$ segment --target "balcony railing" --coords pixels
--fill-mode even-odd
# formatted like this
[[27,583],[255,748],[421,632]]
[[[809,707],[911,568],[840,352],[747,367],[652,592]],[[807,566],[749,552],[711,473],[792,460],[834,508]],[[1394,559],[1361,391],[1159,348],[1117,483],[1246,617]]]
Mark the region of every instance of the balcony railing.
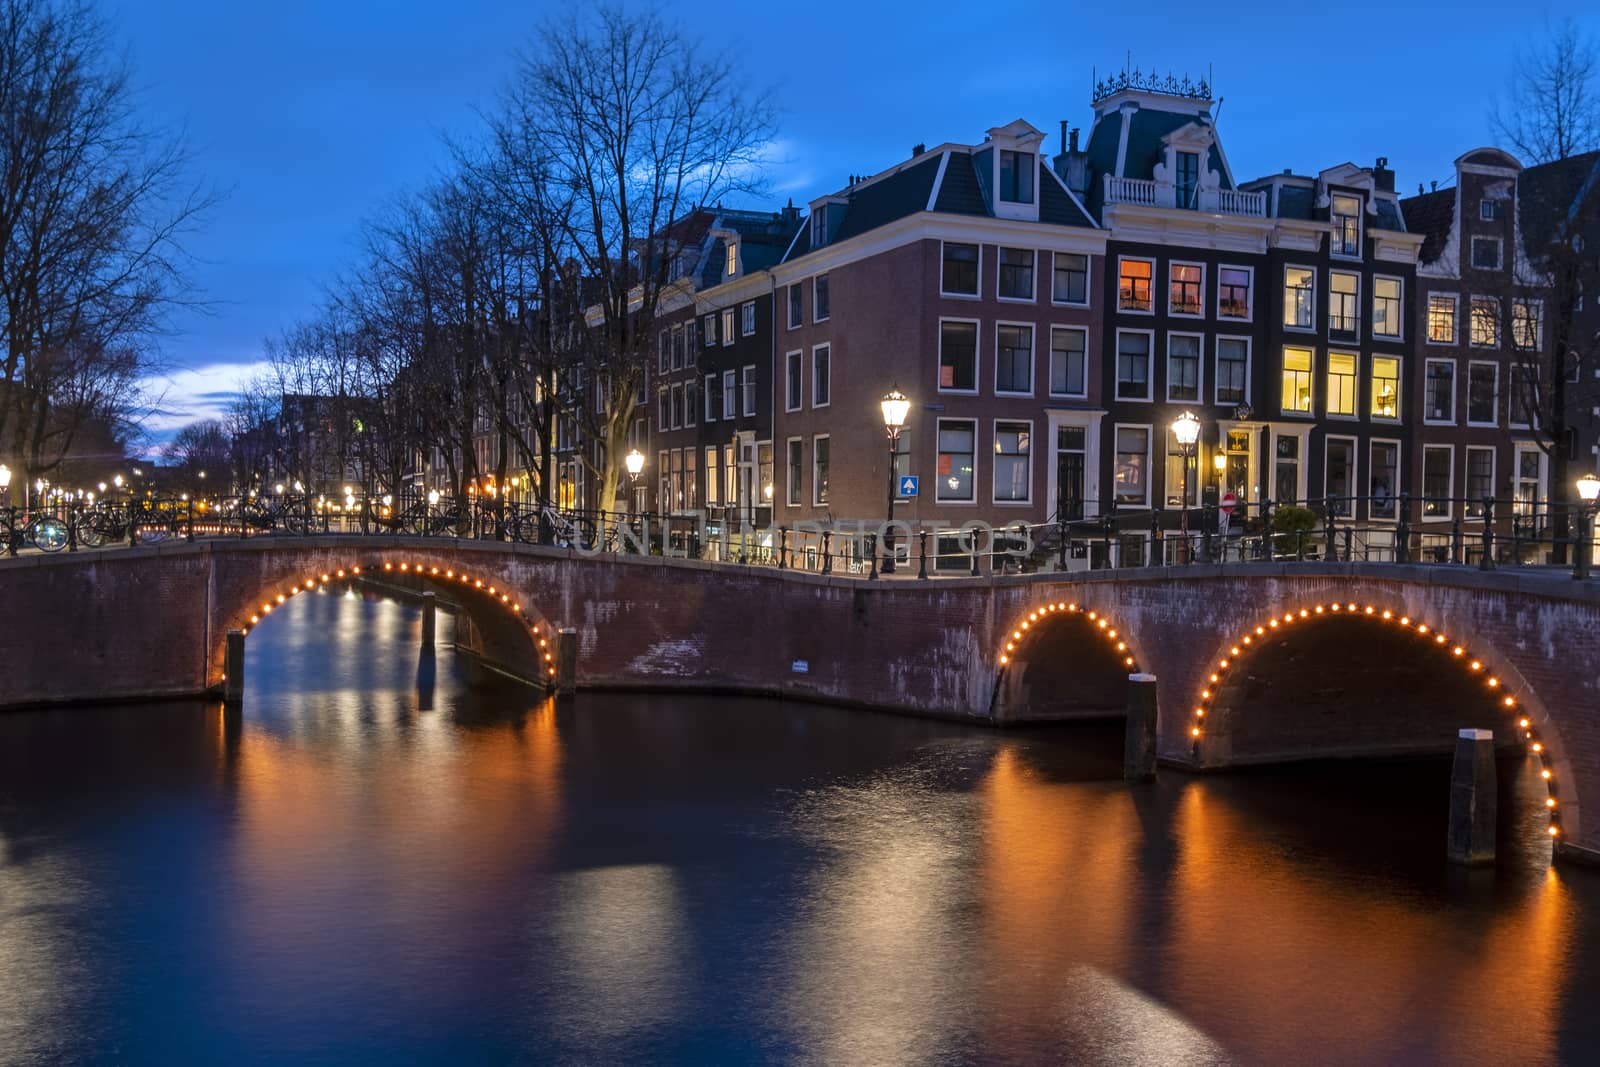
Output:
[[1152,180],[1143,180],[1107,175],[1106,179],[1105,199],[1106,203],[1126,203],[1147,206],[1157,206],[1157,183]]
[[[1176,186],[1145,179],[1138,179],[1105,175],[1104,199],[1106,204],[1127,204],[1150,207],[1178,208]],[[1260,218],[1266,216],[1266,193],[1262,192],[1216,189],[1203,189],[1198,192],[1196,209],[1200,213],[1221,214]]]
[[1217,190],[1216,194],[1218,198],[1217,213],[1255,217],[1266,217],[1266,195],[1265,191]]

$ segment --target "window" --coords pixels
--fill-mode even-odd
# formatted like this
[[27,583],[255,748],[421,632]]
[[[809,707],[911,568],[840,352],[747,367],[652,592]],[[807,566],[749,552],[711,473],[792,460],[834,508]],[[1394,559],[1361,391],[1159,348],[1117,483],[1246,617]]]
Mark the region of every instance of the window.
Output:
[[1357,411],[1358,371],[1358,357],[1352,353],[1330,352],[1328,356],[1327,383],[1327,413],[1331,416],[1355,417]]
[[723,419],[735,419],[738,415],[738,410],[737,380],[735,371],[730,369],[723,373],[722,382],[722,395],[721,410]]
[[685,363],[685,340],[684,331],[681,325],[673,327],[671,334],[671,369],[675,371],[683,368]]
[[1120,259],[1119,267],[1118,309],[1126,311],[1151,312],[1152,308],[1151,290],[1153,273],[1153,260]]
[[1471,298],[1470,313],[1470,336],[1471,344],[1476,347],[1498,347],[1500,326],[1500,303],[1497,297],[1475,296]]
[[785,411],[799,411],[802,406],[803,372],[803,352],[798,350],[787,353],[785,359],[786,371],[785,378],[786,384]]
[[813,440],[813,502],[817,507],[829,504],[830,442],[828,435],[817,435]]
[[1538,408],[1538,372],[1536,367],[1525,363],[1513,363],[1508,368],[1508,401],[1507,422],[1511,427],[1524,428],[1529,427]]
[[1374,277],[1373,282],[1373,313],[1372,332],[1374,336],[1399,338],[1402,334],[1402,281],[1396,278]]
[[1501,240],[1497,238],[1476,236],[1471,239],[1471,263],[1474,268],[1482,270],[1499,270],[1501,266]]
[[1359,256],[1361,252],[1360,246],[1361,200],[1354,196],[1336,194],[1331,197],[1330,218],[1333,230],[1331,238],[1330,250],[1334,255]]
[[975,500],[974,484],[976,424],[973,420],[951,420],[939,419],[937,425],[937,468],[936,499],[940,501],[971,502]]
[[1140,426],[1119,426],[1115,430],[1114,492],[1116,502],[1126,504],[1145,504],[1148,500],[1148,477],[1150,428]]
[[996,421],[994,435],[993,501],[998,502],[1026,503],[1031,499],[1031,422]]
[[1215,402],[1219,404],[1240,404],[1248,399],[1248,374],[1250,343],[1247,338],[1235,337],[1218,337],[1216,343]]
[[1501,206],[1499,201],[1483,198],[1480,202],[1480,219],[1484,221],[1495,221],[1501,218]]
[[741,336],[750,336],[755,333],[756,325],[756,306],[753,301],[741,304]]
[[1117,361],[1116,399],[1151,400],[1150,381],[1150,366],[1152,335],[1149,331],[1119,331],[1117,333]]
[[1035,163],[1032,153],[1002,150],[999,154],[1000,183],[999,194],[1000,200],[1015,203],[1033,203],[1033,195]]
[[1324,492],[1328,505],[1336,516],[1349,518],[1354,517],[1356,443],[1354,438],[1329,436],[1326,441]]
[[1330,301],[1328,329],[1332,332],[1354,333],[1358,330],[1359,310],[1359,275],[1345,272],[1329,272]]
[[717,420],[716,404],[719,394],[718,387],[718,375],[713,373],[705,375],[704,402],[704,421],[708,424]]
[[799,507],[802,500],[802,482],[804,466],[803,439],[790,437],[787,441],[787,467],[785,493],[786,506]]
[[1291,435],[1281,435],[1276,437],[1274,453],[1274,492],[1276,503],[1294,503],[1300,499],[1300,476],[1301,438]]
[[1056,431],[1057,482],[1055,487],[1059,517],[1070,520],[1084,518],[1085,465],[1086,461],[1086,432],[1084,426],[1058,425]]
[[831,399],[831,350],[829,345],[824,344],[813,347],[812,408],[828,407]]
[[748,416],[756,415],[756,365],[745,365],[742,369],[742,385],[743,415]]
[[829,282],[828,275],[823,274],[813,278],[813,322],[822,322],[828,320],[830,316],[829,293]]
[[1200,370],[1202,336],[1197,334],[1174,334],[1168,334],[1167,400],[1177,402],[1199,403],[1201,395]]
[[657,424],[658,428],[663,431],[671,429],[671,406],[670,393],[667,388],[663,387],[658,391],[658,401]]
[[[788,295],[788,329],[794,329],[800,327],[803,322],[802,295],[802,288],[800,284],[792,284],[787,287]],[[707,343],[710,344],[709,337]]]
[[1453,475],[1453,447],[1429,445],[1423,448],[1423,493],[1422,514],[1424,518],[1449,518],[1451,514],[1451,502]]
[[1428,342],[1438,344],[1454,344],[1456,340],[1456,298],[1454,294],[1429,294],[1428,305]]
[[684,506],[692,509],[698,507],[698,483],[696,467],[697,463],[697,453],[694,448],[683,449],[683,478]]
[[1246,320],[1251,318],[1251,293],[1252,271],[1248,268],[1221,266],[1218,271],[1218,305],[1217,314],[1219,318]]
[[670,330],[664,329],[659,332],[658,339],[658,373],[665,374],[670,370]]
[[1513,300],[1512,332],[1514,345],[1519,349],[1536,352],[1539,348],[1542,331],[1542,303],[1538,301],[1521,300]]
[[1032,250],[1001,247],[999,253],[998,296],[1002,299],[1030,301],[1034,299],[1034,282],[1033,278],[1035,254]]
[[1373,418],[1393,420],[1400,418],[1401,358],[1385,356],[1374,356],[1371,363],[1372,401],[1370,414]]
[[1001,324],[996,327],[995,393],[1031,394],[1033,388],[1032,369],[1032,355],[1033,331],[1031,326]]
[[1053,258],[1053,284],[1052,297],[1055,302],[1080,305],[1087,305],[1088,256],[1083,254],[1054,253]]
[[1050,376],[1049,391],[1052,396],[1067,397],[1086,397],[1086,331],[1078,328],[1054,327],[1051,333]]
[[1469,366],[1467,422],[1471,425],[1496,425],[1497,419],[1498,364],[1472,361]]
[[1192,209],[1196,207],[1199,169],[1199,153],[1181,151],[1176,153],[1176,207],[1184,209]]
[[716,329],[717,317],[715,313],[704,316],[703,323],[703,343],[707,348],[716,345]]
[[1396,515],[1397,505],[1396,496],[1399,486],[1399,443],[1390,441],[1374,440],[1369,445],[1369,517],[1375,519],[1393,519]]
[[683,411],[684,425],[690,427],[696,426],[697,412],[699,402],[697,392],[697,379],[691,378],[683,383],[684,392]]
[[692,319],[685,324],[685,366],[692,368],[697,365],[698,353],[697,355],[698,320]]
[[1313,354],[1310,349],[1286,347],[1283,352],[1281,410],[1285,413],[1311,414],[1312,410],[1312,378]]
[[1165,434],[1167,445],[1165,463],[1163,493],[1164,507],[1194,507],[1198,502],[1200,479],[1194,456],[1186,455],[1174,432],[1169,428]]
[[723,496],[725,503],[731,506],[738,504],[740,500],[739,471],[735,453],[735,447],[733,443],[727,443],[722,448]]
[[1495,470],[1495,449],[1491,447],[1467,446],[1466,451],[1465,495],[1468,502],[1465,511],[1468,516],[1482,516],[1484,509],[1482,501],[1493,496],[1493,486]]
[[1198,316],[1202,314],[1203,286],[1203,267],[1197,264],[1171,263],[1169,267],[1169,310],[1170,314]]
[[735,340],[735,313],[732,307],[721,310],[721,342],[723,346],[731,346]]
[[1448,360],[1432,359],[1425,362],[1424,422],[1451,424],[1455,423],[1454,402],[1454,383],[1455,363]]
[[1307,268],[1286,267],[1284,278],[1284,326],[1294,328],[1313,329],[1315,270]]
[[1519,444],[1516,448],[1513,486],[1514,508],[1517,514],[1530,515],[1536,514],[1545,499],[1545,456],[1540,446]]
[[683,389],[681,384],[674,384],[670,391],[670,405],[671,427],[675,429],[680,428],[684,425],[683,410]]
[[704,450],[704,469],[706,480],[706,488],[705,501],[708,507],[717,507],[720,502],[719,482],[717,472],[717,462],[719,450],[716,446],[707,446]]
[[980,254],[979,245],[971,244],[944,242],[943,248],[941,291],[948,295],[979,296],[979,274]]
[[977,375],[977,322],[940,321],[940,356],[939,387],[940,391],[975,392]]

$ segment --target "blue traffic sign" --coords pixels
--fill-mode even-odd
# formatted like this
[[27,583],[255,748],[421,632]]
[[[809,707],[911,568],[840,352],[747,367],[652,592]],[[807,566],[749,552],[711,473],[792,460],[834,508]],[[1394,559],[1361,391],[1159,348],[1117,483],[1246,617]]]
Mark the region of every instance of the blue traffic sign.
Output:
[[899,495],[903,497],[918,497],[919,480],[918,476],[909,475],[903,476],[899,479]]

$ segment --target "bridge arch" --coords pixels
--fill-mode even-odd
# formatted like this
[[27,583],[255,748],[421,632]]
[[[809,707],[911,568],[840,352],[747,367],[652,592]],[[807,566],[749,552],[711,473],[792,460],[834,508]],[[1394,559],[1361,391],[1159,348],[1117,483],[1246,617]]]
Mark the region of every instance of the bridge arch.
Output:
[[[995,683],[990,703],[990,717],[998,721],[1033,721],[1123,712],[1125,708],[1128,675],[1138,671],[1138,656],[1126,627],[1101,608],[1092,608],[1075,600],[1048,600],[1032,604],[1025,614],[1016,615],[998,643]],[[1062,639],[1089,653],[1086,657],[1059,657]],[[1052,693],[1071,693],[1073,700],[1048,699]]]
[[[1553,719],[1538,696],[1512,664],[1482,640],[1407,613],[1404,608],[1366,600],[1332,599],[1266,611],[1218,646],[1202,672],[1197,691],[1192,693],[1185,728],[1191,761],[1197,766],[1215,765],[1207,750],[1208,739],[1220,726],[1233,727],[1245,683],[1245,665],[1258,662],[1279,636],[1309,629],[1324,621],[1352,620],[1386,634],[1385,644],[1412,658],[1410,662],[1435,673],[1450,695],[1462,700],[1465,717],[1484,719],[1502,738],[1508,728],[1516,743],[1537,757],[1545,791],[1548,836],[1557,840],[1577,833],[1578,806],[1572,772]],[[1228,753],[1229,762],[1240,762],[1235,753]]]
[[513,581],[495,577],[493,566],[462,565],[426,550],[385,549],[373,552],[369,545],[366,552],[287,553],[252,581],[221,582],[227,602],[217,604],[212,646],[208,651],[209,677],[221,681],[226,632],[237,628],[247,635],[295,597],[344,581],[400,579],[445,595],[473,624],[474,651],[495,665],[529,680],[554,685],[557,628]]

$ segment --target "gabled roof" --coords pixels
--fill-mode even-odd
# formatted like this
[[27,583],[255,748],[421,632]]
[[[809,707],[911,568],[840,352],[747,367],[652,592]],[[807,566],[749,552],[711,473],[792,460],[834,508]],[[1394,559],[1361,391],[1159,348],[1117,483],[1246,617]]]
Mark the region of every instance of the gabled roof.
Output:
[[845,216],[834,235],[833,241],[846,240],[893,221],[926,209],[939,170],[940,156],[929,154],[926,158],[883,179],[869,182],[854,188],[848,193],[849,203]]
[[1520,221],[1524,228],[1524,244],[1530,255],[1536,256],[1561,232],[1566,221],[1583,213],[1590,221],[1600,214],[1600,150],[1526,168],[1521,172],[1519,194]]
[[1454,221],[1456,197],[1456,188],[1450,187],[1403,199],[1399,202],[1409,232],[1422,234],[1424,239],[1419,254],[1419,263],[1436,262],[1445,250]]

